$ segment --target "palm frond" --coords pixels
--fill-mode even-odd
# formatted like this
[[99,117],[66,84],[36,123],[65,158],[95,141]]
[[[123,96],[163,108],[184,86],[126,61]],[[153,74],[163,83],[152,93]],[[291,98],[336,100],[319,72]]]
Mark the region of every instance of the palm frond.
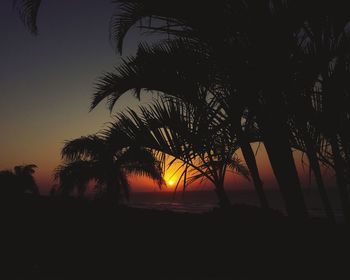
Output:
[[36,35],[38,33],[37,22],[37,18],[39,10],[41,4],[41,0],[14,0],[14,6],[17,10],[22,21],[32,34]]
[[250,180],[250,173],[248,169],[242,162],[239,158],[235,157],[233,157],[229,162],[229,164],[228,164],[231,169],[232,170],[238,174],[242,176],[248,180]]
[[59,192],[64,195],[68,195],[72,193],[76,188],[81,195],[85,192],[88,182],[93,179],[99,178],[98,174],[97,176],[96,164],[90,161],[79,160],[71,162],[58,166],[54,171],[53,177],[55,181],[59,181]]
[[152,151],[139,147],[135,147],[131,146],[130,148],[125,151],[122,155],[118,157],[118,164],[124,168],[128,173],[145,176],[157,181],[160,188],[164,184],[162,168],[160,163],[158,159],[157,159]]
[[118,4],[118,13],[113,15],[110,21],[110,39],[112,42],[116,42],[116,50],[122,55],[123,45],[124,39],[127,33],[138,21],[142,19],[143,15],[142,10],[143,7],[142,2],[138,1],[112,1]]
[[110,21],[110,39],[112,43],[116,43],[116,49],[121,55],[123,48],[124,39],[130,29],[136,25],[136,23],[140,23],[138,27],[143,30],[154,32],[172,34],[182,34],[181,29],[183,25],[180,20],[176,19],[172,14],[176,11],[180,11],[178,5],[166,3],[156,0],[151,0],[146,3],[143,1],[117,0],[113,1],[118,4],[117,12],[112,17]]
[[64,146],[61,152],[62,158],[68,161],[75,161],[85,159],[92,159],[100,156],[104,154],[105,148],[105,140],[100,137],[96,135],[89,135],[91,136],[86,136],[71,140],[65,142]]
[[181,101],[177,99],[165,98],[146,107],[140,107],[141,115],[132,110],[128,110],[128,112],[118,114],[116,121],[106,132],[105,138],[110,139],[115,134],[122,132],[130,138],[132,142],[152,150],[163,155],[173,156],[173,160],[167,164],[172,165],[177,160],[181,162],[183,166],[189,166],[193,172],[193,176],[189,173],[186,180],[190,182],[204,178],[206,178],[212,182],[218,181],[217,176],[225,176],[218,173],[225,169],[224,165],[231,164],[232,166],[236,163],[235,169],[237,173],[242,173],[243,176],[247,176],[243,166],[238,165],[237,161],[231,160],[232,155],[239,148],[233,138],[225,136],[227,131],[221,129],[217,129],[217,126],[222,127],[220,122],[209,114],[207,109],[187,103]]
[[121,96],[130,90],[139,99],[141,90],[162,92],[168,95],[175,96],[196,103],[197,100],[204,100],[206,91],[204,89],[209,86],[210,72],[211,65],[204,62],[203,56],[206,56],[189,43],[183,40],[172,40],[150,46],[146,44],[140,44],[136,55],[123,60],[121,65],[117,67],[113,73],[107,73],[98,79],[95,92],[92,99],[90,110],[93,110],[102,100],[106,99],[109,110],[112,110],[114,105]]

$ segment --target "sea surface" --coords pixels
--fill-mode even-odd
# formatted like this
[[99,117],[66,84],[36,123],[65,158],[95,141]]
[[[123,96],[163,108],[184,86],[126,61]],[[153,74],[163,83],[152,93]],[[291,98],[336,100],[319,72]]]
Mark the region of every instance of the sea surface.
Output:
[[[218,202],[213,191],[189,191],[185,193],[181,192],[175,193],[167,191],[155,191],[157,192],[137,193],[133,193],[130,202],[130,206],[138,208],[142,208],[162,210],[167,210],[177,212],[202,213],[207,212],[218,206]],[[324,217],[326,216],[317,190],[313,189],[304,190],[304,197],[308,210],[310,216],[315,217]],[[259,200],[255,193],[251,191],[236,191],[232,192],[228,192],[230,199],[233,204],[259,206]],[[280,194],[278,191],[268,191],[266,194],[271,208],[276,209],[284,213],[285,213],[284,203]],[[342,221],[342,214],[340,205],[339,196],[336,190],[329,190],[328,194],[333,206],[333,210],[338,220]]]

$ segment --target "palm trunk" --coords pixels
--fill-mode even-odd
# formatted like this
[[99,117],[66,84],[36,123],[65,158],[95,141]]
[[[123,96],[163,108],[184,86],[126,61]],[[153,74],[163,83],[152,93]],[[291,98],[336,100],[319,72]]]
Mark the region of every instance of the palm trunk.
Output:
[[341,203],[345,221],[349,224],[350,224],[350,203],[349,194],[347,188],[346,180],[344,174],[345,170],[345,166],[343,164],[343,160],[341,157],[340,153],[336,136],[332,136],[330,140],[334,162],[336,177],[337,186],[339,191]]
[[323,180],[319,163],[316,154],[312,148],[308,147],[307,148],[307,154],[310,165],[315,177],[316,182],[318,189],[323,205],[325,211],[327,216],[330,220],[330,221],[335,222],[335,216],[329,199],[325,188]]
[[306,153],[309,161],[310,167],[315,177],[316,184],[322,201],[325,212],[330,221],[335,222],[335,216],[332,208],[331,203],[327,194],[321,172],[320,166],[315,147],[315,144],[308,132],[306,127],[300,122],[298,124],[300,128],[301,133],[305,143]]
[[296,167],[290,146],[286,124],[278,113],[273,114],[273,109],[270,108],[271,110],[263,112],[260,116],[260,120],[259,124],[262,130],[264,143],[273,171],[280,188],[282,196],[285,202],[287,212],[290,217],[297,218],[307,218],[307,212]]
[[231,207],[231,203],[229,198],[223,186],[223,182],[215,185],[215,190],[217,197],[219,201],[219,204],[222,209],[226,209]]
[[256,191],[262,208],[269,208],[269,204],[264,191],[263,188],[263,183],[260,177],[254,153],[248,140],[246,136],[242,130],[241,131],[241,127],[236,127],[236,136],[241,148],[242,154],[249,170],[251,176],[253,180],[254,186]]
[[107,185],[107,201],[111,202],[109,203],[114,203],[119,204],[120,202],[120,195],[121,189],[117,177],[113,178],[113,177],[109,179]]

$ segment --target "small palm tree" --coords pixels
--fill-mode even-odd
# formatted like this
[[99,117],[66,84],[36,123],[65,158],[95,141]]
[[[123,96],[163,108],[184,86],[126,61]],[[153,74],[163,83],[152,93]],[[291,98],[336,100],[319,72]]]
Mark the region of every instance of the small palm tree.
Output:
[[13,171],[11,170],[6,170],[0,171],[0,185],[5,196],[9,195],[10,196],[20,196],[26,193],[35,195],[39,195],[39,190],[34,178],[35,169],[37,166],[33,164],[25,165],[15,166]]
[[124,198],[129,200],[129,185],[127,179],[128,175],[144,175],[149,177],[157,182],[160,187],[163,183],[162,170],[158,161],[149,150],[133,145],[120,133],[117,141],[112,142],[100,135],[92,135],[76,139],[66,142],[62,152],[62,157],[65,163],[57,168],[54,175],[56,179],[60,181],[60,188],[59,192],[64,195],[70,195],[75,189],[80,196],[84,196],[88,183],[92,180],[96,181],[104,193],[106,198],[119,202]]
[[106,132],[108,137],[113,143],[120,130],[124,132],[130,139],[158,153],[161,157],[164,164],[165,154],[173,158],[168,167],[180,162],[178,170],[183,169],[177,183],[183,179],[184,183],[184,188],[189,184],[195,181],[205,179],[211,182],[214,186],[219,202],[222,207],[230,207],[230,201],[224,189],[224,182],[227,171],[232,171],[249,179],[249,172],[235,154],[239,147],[234,139],[227,136],[225,128],[216,117],[216,114],[212,112],[216,108],[193,106],[180,100],[172,98],[165,98],[147,107],[140,107],[141,114],[137,114],[134,110],[130,110],[126,113],[119,114],[117,120]]

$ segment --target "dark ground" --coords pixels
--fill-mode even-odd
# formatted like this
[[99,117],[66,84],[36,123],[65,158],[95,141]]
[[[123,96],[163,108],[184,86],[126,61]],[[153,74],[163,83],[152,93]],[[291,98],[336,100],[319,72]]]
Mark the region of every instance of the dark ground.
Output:
[[243,206],[235,206],[229,211],[216,210],[206,214],[183,214],[160,211],[124,208],[118,209],[103,203],[69,200],[65,201],[46,198],[15,201],[1,200],[1,262],[0,279],[204,279],[344,279],[350,279],[350,269],[349,230],[343,225],[332,225],[322,220],[293,221],[274,211],[264,211],[258,208]]

